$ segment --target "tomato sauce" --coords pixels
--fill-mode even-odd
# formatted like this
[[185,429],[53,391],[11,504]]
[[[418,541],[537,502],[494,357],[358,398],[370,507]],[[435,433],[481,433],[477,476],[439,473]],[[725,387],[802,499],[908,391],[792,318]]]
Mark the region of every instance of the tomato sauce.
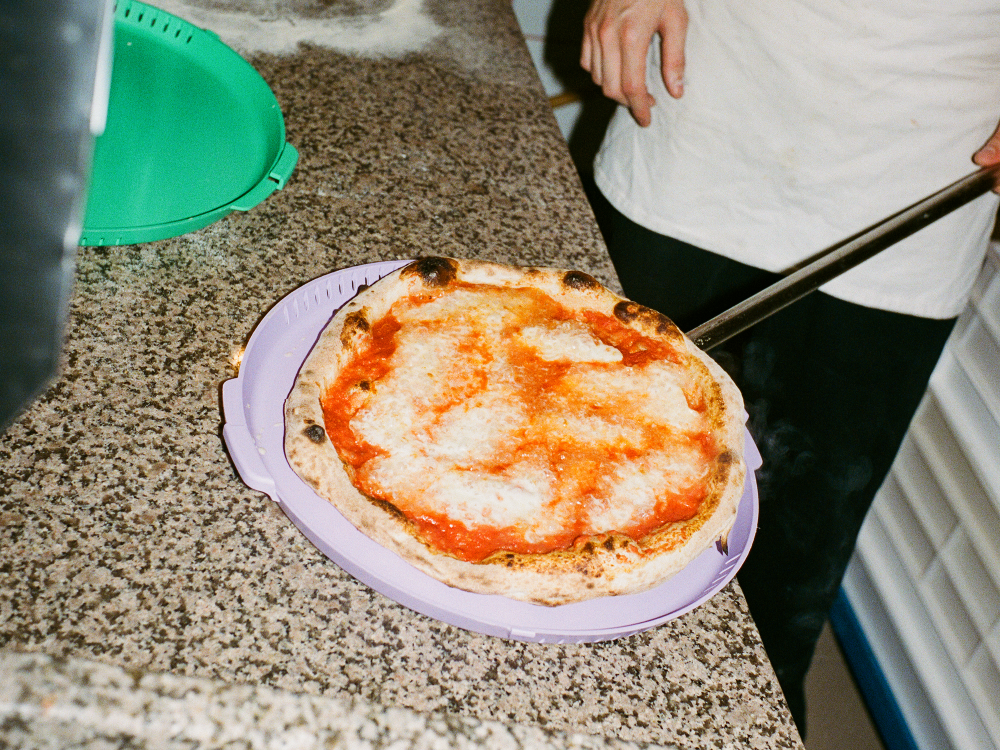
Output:
[[[558,479],[549,507],[563,519],[557,530],[529,543],[523,528],[481,524],[473,528],[422,508],[409,508],[405,496],[389,500],[407,516],[430,544],[466,561],[479,561],[498,551],[540,553],[569,548],[581,540],[614,532],[640,539],[667,523],[689,519],[696,514],[708,491],[704,479],[695,479],[687,485],[657,498],[656,506],[621,529],[592,529],[587,515],[606,482],[609,467],[640,458],[646,452],[674,448],[707,466],[719,452],[714,437],[705,428],[686,433],[666,430],[663,425],[644,423],[634,418],[627,399],[607,397],[602,403],[591,403],[562,385],[573,362],[541,360],[532,348],[508,338],[505,356],[515,372],[510,397],[527,408],[524,423],[507,446],[469,470],[499,476],[529,455]],[[391,313],[372,327],[369,348],[346,367],[322,400],[327,433],[344,461],[358,470],[384,452],[356,437],[349,424],[364,402],[364,392],[388,373],[401,325]],[[670,342],[649,338],[609,315],[588,311],[577,316],[538,291],[530,290],[536,298],[531,323],[576,319],[586,324],[601,342],[622,352],[622,362],[592,366],[641,368],[658,361],[682,363],[687,355]],[[488,346],[474,334],[461,344],[473,366],[448,379],[447,398],[437,400],[430,412],[432,421],[439,419],[456,405],[489,387],[486,365],[493,359]],[[624,419],[641,437],[612,444],[592,444],[583,436],[554,432],[548,427],[567,409],[609,421]],[[688,388],[684,395],[692,409],[703,412],[707,407],[706,396]],[[401,302],[417,306],[436,297],[431,294]],[[370,488],[360,487],[367,495],[378,496]],[[357,477],[368,475],[362,468]]]
[[455,557],[468,562],[480,561],[499,551],[508,551],[526,554],[543,553],[569,548],[578,536],[569,530],[536,542],[527,542],[523,528],[516,527],[497,528],[481,526],[471,529],[460,523],[453,522],[442,515],[425,513],[411,517],[425,540],[438,549],[446,550]]
[[351,466],[358,467],[378,455],[380,451],[366,442],[359,440],[350,427],[350,419],[357,412],[359,397],[355,388],[365,391],[389,372],[391,356],[397,348],[395,336],[402,326],[394,316],[387,315],[372,326],[370,343],[364,355],[356,358],[342,370],[335,383],[320,399],[327,434],[343,460]]
[[594,311],[584,311],[580,316],[603,343],[616,348],[623,353],[623,365],[631,367],[640,367],[655,361],[666,361],[679,364],[684,361],[683,356],[671,342],[649,338],[638,331],[623,324],[615,317]]

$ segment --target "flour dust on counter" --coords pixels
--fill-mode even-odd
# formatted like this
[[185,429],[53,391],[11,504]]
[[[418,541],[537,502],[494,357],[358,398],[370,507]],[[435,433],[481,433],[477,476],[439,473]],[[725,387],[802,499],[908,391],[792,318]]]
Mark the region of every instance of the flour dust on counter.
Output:
[[154,5],[197,25],[214,31],[228,45],[239,51],[249,53],[294,54],[301,43],[352,54],[395,57],[419,51],[441,34],[442,29],[425,9],[424,0],[348,0],[328,4],[311,0],[249,0],[154,0]]

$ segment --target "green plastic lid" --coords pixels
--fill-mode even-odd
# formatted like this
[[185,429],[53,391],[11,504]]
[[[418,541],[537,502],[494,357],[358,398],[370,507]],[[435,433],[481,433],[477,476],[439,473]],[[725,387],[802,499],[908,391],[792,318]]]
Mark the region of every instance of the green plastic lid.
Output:
[[118,245],[160,240],[199,229],[236,210],[250,210],[284,185],[299,158],[295,148],[285,141],[284,117],[272,92],[254,68],[212,33],[155,7],[133,0],[121,0],[116,7],[114,52],[107,126],[96,142],[81,245]]

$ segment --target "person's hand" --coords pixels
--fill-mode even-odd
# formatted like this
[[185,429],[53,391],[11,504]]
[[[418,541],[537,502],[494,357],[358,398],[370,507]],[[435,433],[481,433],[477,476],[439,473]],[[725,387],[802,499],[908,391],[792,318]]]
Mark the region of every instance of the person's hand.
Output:
[[[991,166],[1000,163],[1000,124],[987,141],[973,156],[973,161],[978,165],[984,167]],[[1000,180],[994,185],[994,192],[1000,193]]]
[[676,98],[683,94],[684,50],[688,19],[683,0],[593,0],[584,20],[584,34],[580,63],[608,97],[628,107],[639,124],[645,128],[651,121],[651,108],[656,102],[646,87],[646,57],[654,36],[659,33],[661,40],[661,73],[669,94]]

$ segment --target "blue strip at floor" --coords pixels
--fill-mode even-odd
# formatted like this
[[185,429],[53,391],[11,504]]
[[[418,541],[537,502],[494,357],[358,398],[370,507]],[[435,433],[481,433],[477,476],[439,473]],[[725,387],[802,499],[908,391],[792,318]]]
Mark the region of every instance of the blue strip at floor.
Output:
[[918,746],[887,680],[845,592],[841,589],[830,613],[831,625],[875,725],[887,750],[919,750]]

